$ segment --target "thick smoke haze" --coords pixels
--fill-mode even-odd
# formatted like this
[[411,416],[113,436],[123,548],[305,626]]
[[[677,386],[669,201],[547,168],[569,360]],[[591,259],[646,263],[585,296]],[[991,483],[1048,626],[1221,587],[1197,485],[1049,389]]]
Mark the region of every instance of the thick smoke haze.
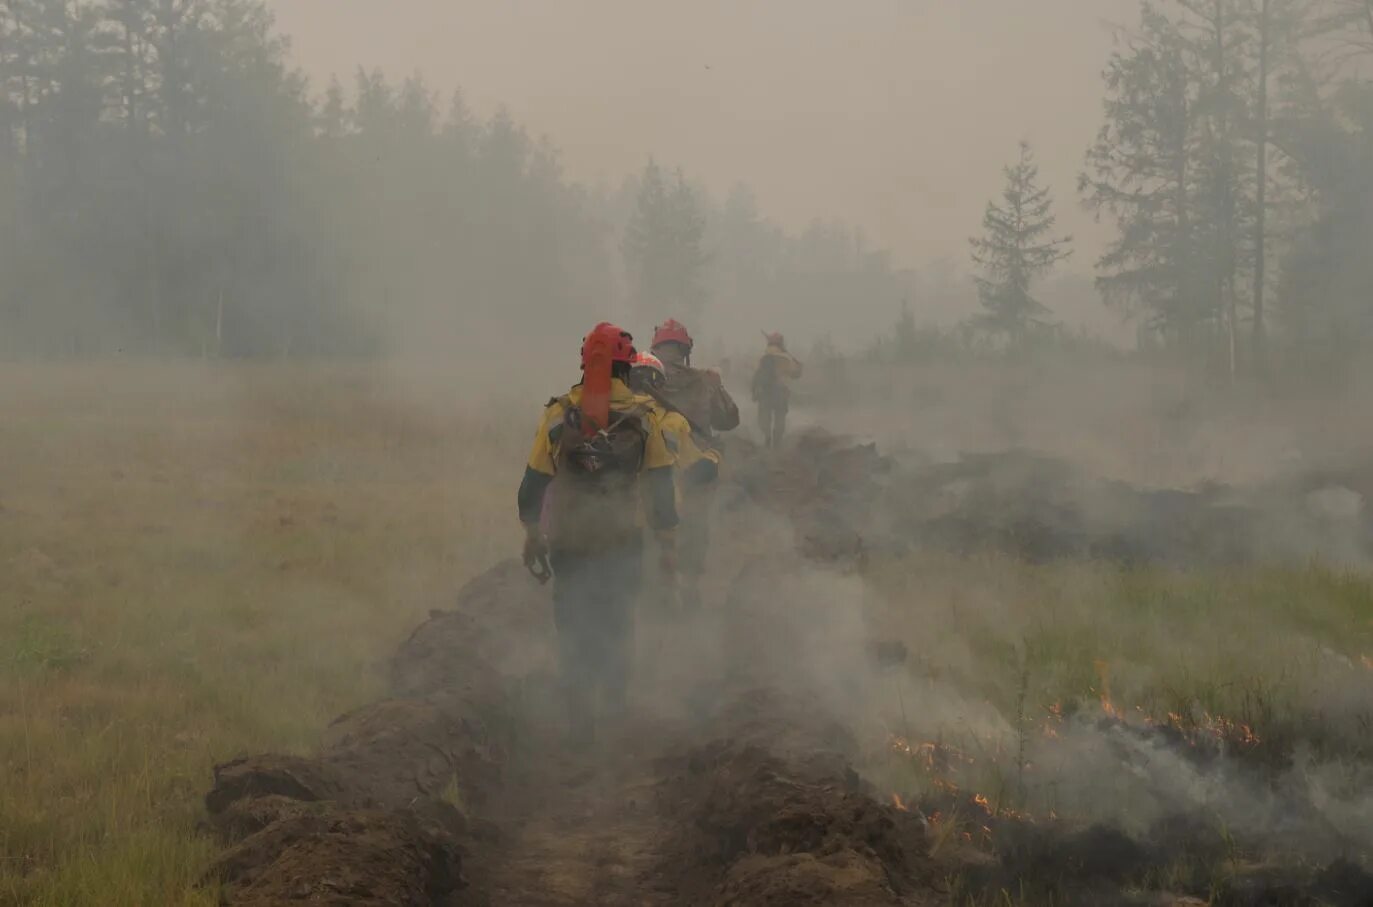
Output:
[[405,0],[271,0],[280,28],[292,37],[295,59],[320,87],[335,73],[346,80],[359,64],[399,77],[418,72],[443,93],[460,86],[475,109],[489,114],[502,104],[534,133],[546,133],[560,150],[569,177],[616,186],[652,155],[681,166],[719,195],[741,180],[757,192],[760,208],[792,229],[831,215],[865,227],[876,246],[891,247],[895,264],[918,266],[947,256],[962,266],[985,203],[1001,186],[1001,170],[1023,137],[1036,145],[1046,182],[1056,191],[1060,226],[1076,236],[1078,252],[1064,269],[1087,274],[1103,242],[1102,229],[1076,202],[1074,188],[1084,152],[1101,124],[1101,70],[1112,45],[1111,24],[1134,24],[1138,5],[1130,0],[884,0],[856,3],[809,0],[667,3],[612,0],[566,3],[495,0]]

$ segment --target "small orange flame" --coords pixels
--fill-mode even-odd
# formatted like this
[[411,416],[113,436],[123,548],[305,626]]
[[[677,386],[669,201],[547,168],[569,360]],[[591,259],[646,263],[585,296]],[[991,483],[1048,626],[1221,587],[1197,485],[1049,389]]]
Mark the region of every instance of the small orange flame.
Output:
[[987,797],[981,794],[976,794],[973,798],[973,802],[984,809],[989,815],[994,814]]
[[1094,664],[1100,683],[1099,695],[1102,709],[1105,714],[1118,720],[1123,719],[1123,713],[1115,707],[1110,697],[1109,684],[1109,665],[1105,660],[1097,659]]
[[891,795],[892,805],[898,810],[904,812],[909,812],[908,808],[899,794],[894,791]]

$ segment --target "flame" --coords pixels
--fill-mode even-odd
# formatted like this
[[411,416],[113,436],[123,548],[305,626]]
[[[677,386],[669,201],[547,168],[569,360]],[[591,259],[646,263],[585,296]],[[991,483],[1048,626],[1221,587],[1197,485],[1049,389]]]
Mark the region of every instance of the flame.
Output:
[[891,795],[892,805],[898,810],[904,812],[909,812],[908,808],[899,794],[894,791]]
[[990,805],[988,798],[984,795],[980,794],[976,794],[972,799],[974,803],[983,808],[989,815],[993,814],[993,810]]
[[948,768],[950,763],[959,762],[972,765],[975,761],[973,757],[945,743],[932,741],[913,743],[907,738],[892,734],[889,738],[889,747],[894,751],[919,761],[927,772],[932,772]]
[[1114,706],[1110,696],[1109,687],[1109,665],[1105,660],[1097,659],[1094,664],[1100,683],[1099,696],[1103,712],[1110,717],[1120,720],[1124,717],[1122,712]]

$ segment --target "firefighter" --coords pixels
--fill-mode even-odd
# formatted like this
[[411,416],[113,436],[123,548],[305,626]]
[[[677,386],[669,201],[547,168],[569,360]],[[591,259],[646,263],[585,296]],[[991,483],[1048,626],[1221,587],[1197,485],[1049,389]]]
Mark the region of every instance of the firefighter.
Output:
[[632,390],[652,397],[664,406],[666,414],[662,424],[665,438],[674,456],[679,514],[682,518],[677,533],[681,564],[681,583],[679,588],[667,588],[659,598],[668,610],[676,601],[688,610],[695,610],[700,604],[699,583],[704,568],[705,528],[708,513],[687,514],[685,501],[697,505],[718,477],[720,454],[714,447],[702,448],[687,419],[661,397],[667,378],[664,363],[652,353],[638,353],[633,360],[629,381]]
[[781,333],[765,333],[766,347],[752,379],[752,399],[757,403],[759,422],[766,448],[775,448],[780,446],[784,433],[790,397],[790,383],[800,377],[802,372],[801,363],[786,350],[785,339]]
[[662,424],[666,441],[675,457],[675,472],[680,497],[681,488],[713,481],[718,475],[720,452],[713,448],[702,448],[691,430],[690,424],[684,416],[663,399],[662,392],[667,380],[665,367],[662,361],[652,353],[637,353],[632,361],[628,384],[635,393],[653,397],[666,411]]
[[548,404],[541,419],[518,495],[519,517],[525,528],[524,562],[542,581],[551,573],[561,679],[565,691],[572,743],[581,745],[593,741],[598,720],[624,709],[632,651],[633,608],[642,586],[643,516],[657,536],[661,574],[669,584],[676,578],[674,457],[662,429],[667,413],[653,398],[633,393],[626,383],[635,353],[631,335],[616,326],[601,322],[582,342],[583,381]]
[[664,366],[665,380],[655,394],[667,408],[680,414],[687,424],[691,439],[707,460],[690,474],[683,473],[679,479],[682,522],[680,530],[681,581],[680,600],[685,608],[694,609],[700,604],[700,582],[705,572],[721,445],[717,434],[737,428],[740,420],[738,407],[725,388],[718,372],[690,366],[694,342],[685,326],[671,318],[655,329],[651,350]]

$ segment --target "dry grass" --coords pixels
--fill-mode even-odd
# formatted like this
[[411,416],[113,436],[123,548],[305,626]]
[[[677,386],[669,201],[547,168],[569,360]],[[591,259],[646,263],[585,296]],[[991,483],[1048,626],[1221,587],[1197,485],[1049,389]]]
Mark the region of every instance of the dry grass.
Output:
[[427,395],[387,375],[363,370],[106,366],[10,369],[0,377],[0,469],[7,480],[0,508],[0,571],[9,600],[0,614],[0,902],[62,905],[211,903],[214,895],[193,887],[214,848],[194,831],[212,763],[245,751],[308,749],[328,719],[380,692],[384,658],[430,607],[444,606],[464,579],[513,551],[518,537],[510,519],[525,430],[499,430],[493,414],[461,410],[438,382]]
[[[430,607],[444,606],[465,579],[517,549],[512,497],[540,397],[522,393],[465,405],[451,377],[356,367],[111,366],[0,368],[0,571],[8,601],[0,613],[0,903],[79,905],[210,904],[216,897],[195,885],[215,847],[195,831],[212,764],[246,751],[309,749],[330,718],[379,694],[385,657]],[[1016,709],[1022,660],[1031,663],[1031,704],[1091,693],[1096,658],[1113,661],[1120,697],[1138,701],[1170,691],[1230,707],[1244,677],[1280,678],[1330,651],[1352,661],[1373,650],[1373,595],[1366,580],[1319,569],[1211,576],[1127,574],[1101,567],[1030,568],[1007,560],[912,559],[876,565],[869,581],[890,609],[877,615],[881,631],[907,638],[929,676],[946,676],[1005,711]]]

